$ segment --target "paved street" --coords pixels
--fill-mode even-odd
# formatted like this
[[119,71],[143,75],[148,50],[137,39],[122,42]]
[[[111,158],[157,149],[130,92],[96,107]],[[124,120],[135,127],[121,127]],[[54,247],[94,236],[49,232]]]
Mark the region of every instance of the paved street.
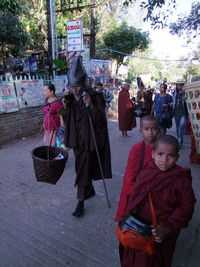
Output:
[[[132,145],[142,139],[137,128],[132,131],[129,138],[122,137],[118,129],[118,123],[114,120],[109,120],[109,131],[112,153],[113,179],[106,181],[112,208],[107,207],[102,180],[95,183],[96,196],[86,201],[85,217],[81,218],[74,218],[71,214],[76,205],[76,190],[73,186],[75,176],[74,167],[74,159],[72,151],[69,152],[69,158],[63,175],[56,185],[52,185],[36,182],[31,155],[32,149],[42,144],[42,136],[37,135],[13,141],[2,146],[0,152],[0,267],[16,267],[20,266],[31,267],[38,267],[42,266],[55,267],[67,266],[96,267],[104,266],[111,267],[120,267],[118,255],[118,244],[115,235],[115,225],[114,218],[128,153]],[[200,224],[200,207],[198,201],[196,205],[195,213],[189,227],[183,231],[178,241],[176,253],[174,258],[173,267],[200,267],[200,242],[199,230]],[[189,137],[185,136],[185,144],[180,155],[179,164],[192,168],[193,184],[197,200],[200,200],[200,177],[199,173],[200,167],[189,163],[190,142]],[[175,128],[167,132],[175,135]]]

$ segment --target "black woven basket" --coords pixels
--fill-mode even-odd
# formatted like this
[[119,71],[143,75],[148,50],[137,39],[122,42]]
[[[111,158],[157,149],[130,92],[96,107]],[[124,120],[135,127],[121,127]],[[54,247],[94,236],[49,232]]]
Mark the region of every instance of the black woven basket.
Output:
[[[36,148],[32,151],[32,155],[36,180],[40,182],[44,182],[52,184],[56,184],[57,182],[60,178],[61,177],[65,167],[66,162],[68,158],[68,152],[62,150],[58,148],[49,146],[41,146]],[[55,159],[60,153],[62,154],[64,158],[60,159]]]

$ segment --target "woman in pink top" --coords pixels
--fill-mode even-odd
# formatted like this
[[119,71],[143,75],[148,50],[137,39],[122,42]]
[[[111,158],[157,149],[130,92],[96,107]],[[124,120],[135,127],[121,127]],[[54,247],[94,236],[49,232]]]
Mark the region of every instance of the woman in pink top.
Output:
[[57,100],[57,99],[55,95],[55,87],[53,84],[49,84],[44,87],[45,91],[46,101],[46,104],[49,103],[51,104],[49,105],[48,105],[43,108],[44,118],[44,124],[43,122],[44,128],[44,144],[50,146],[55,146],[56,142],[56,131],[60,126],[60,118],[58,114],[58,112],[63,106],[62,102],[61,101],[53,102]]

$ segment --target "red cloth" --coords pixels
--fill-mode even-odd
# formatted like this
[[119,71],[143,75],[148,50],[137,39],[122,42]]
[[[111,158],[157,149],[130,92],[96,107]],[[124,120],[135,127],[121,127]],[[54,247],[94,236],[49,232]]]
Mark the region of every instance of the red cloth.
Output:
[[122,131],[129,131],[136,127],[136,120],[133,108],[133,104],[131,100],[130,99],[130,95],[128,91],[126,89],[122,88],[123,89],[119,92],[118,105],[118,112],[119,130]]
[[50,106],[46,106],[43,108],[44,120],[44,129],[47,130],[56,130],[60,125],[60,118],[58,114],[59,109],[63,108],[63,105],[61,101],[57,101],[59,102],[52,103]]
[[142,171],[140,173],[135,183],[134,192],[129,199],[128,210],[130,212],[137,207],[138,215],[150,223],[152,223],[150,207],[149,201],[147,193],[151,192],[152,199],[155,207],[158,224],[171,230],[161,243],[156,243],[156,253],[151,256],[145,254],[137,253],[132,250],[123,248],[120,249],[120,254],[123,267],[161,267],[159,266],[170,267],[176,243],[180,230],[188,226],[188,222],[191,220],[194,209],[195,202],[195,198],[191,183],[191,174],[189,169],[180,167],[181,166],[176,165],[171,169],[167,171],[160,171],[156,166],[152,159],[148,166]]
[[[137,173],[138,166],[140,158],[142,147],[144,143],[144,141],[140,141],[142,142],[137,143],[134,145],[132,147],[129,154],[125,173],[119,201],[117,212],[115,219],[116,221],[120,221],[121,218],[127,214],[127,205],[129,196],[132,194],[134,185],[134,181],[136,177]],[[149,145],[145,145],[144,157],[142,167],[143,170],[147,165],[148,163],[151,158],[153,147]]]

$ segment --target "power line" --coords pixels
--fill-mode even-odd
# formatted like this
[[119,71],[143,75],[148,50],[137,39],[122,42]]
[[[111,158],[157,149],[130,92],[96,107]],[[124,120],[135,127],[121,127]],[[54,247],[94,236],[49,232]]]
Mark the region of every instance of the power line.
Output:
[[195,61],[199,60],[198,58],[194,58],[189,60],[190,59],[182,59],[176,60],[178,59],[174,60],[176,59],[157,59],[145,57],[139,56],[134,55],[118,51],[113,49],[105,48],[103,49],[99,49],[96,51],[108,51],[113,52],[124,55],[130,57],[142,59],[156,61],[165,61],[172,62],[170,61],[184,62]]

